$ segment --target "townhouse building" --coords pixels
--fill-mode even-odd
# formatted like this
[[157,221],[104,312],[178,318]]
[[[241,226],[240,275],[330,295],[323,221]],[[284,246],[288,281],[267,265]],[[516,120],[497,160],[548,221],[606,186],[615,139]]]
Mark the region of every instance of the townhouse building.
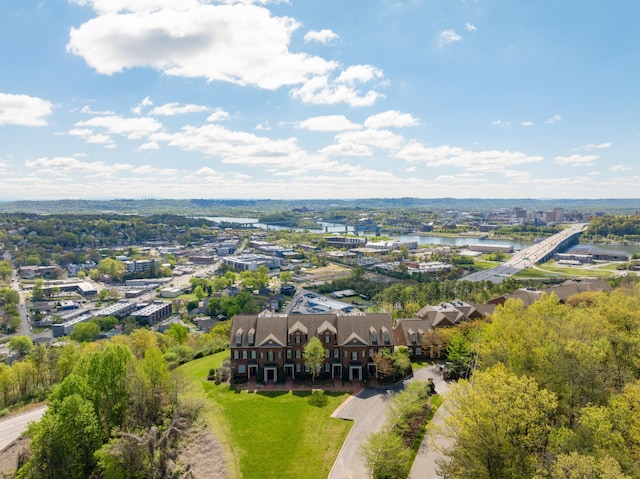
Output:
[[391,316],[387,314],[369,314],[345,315],[330,314],[251,315],[235,315],[232,321],[230,344],[231,348],[231,366],[233,374],[236,378],[258,378],[265,382],[276,381],[287,376],[294,378],[309,373],[309,369],[304,364],[303,352],[306,344],[315,336],[319,338],[325,349],[325,361],[322,368],[322,374],[333,379],[356,380],[366,379],[377,373],[372,356],[385,350],[391,352],[394,344]]

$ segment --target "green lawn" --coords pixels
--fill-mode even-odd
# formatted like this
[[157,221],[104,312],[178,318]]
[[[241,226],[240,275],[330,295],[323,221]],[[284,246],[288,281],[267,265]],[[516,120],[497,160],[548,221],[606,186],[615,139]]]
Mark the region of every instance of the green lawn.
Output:
[[293,392],[252,393],[232,390],[227,386],[214,384],[204,380],[210,368],[219,366],[230,353],[226,351],[190,362],[176,369],[177,374],[196,388],[188,393],[201,393],[205,415],[225,449],[231,477],[256,478],[326,478],[348,432],[352,426],[351,422],[329,418],[333,410],[347,398],[349,394],[325,392],[326,404],[321,407],[310,405],[310,392]]

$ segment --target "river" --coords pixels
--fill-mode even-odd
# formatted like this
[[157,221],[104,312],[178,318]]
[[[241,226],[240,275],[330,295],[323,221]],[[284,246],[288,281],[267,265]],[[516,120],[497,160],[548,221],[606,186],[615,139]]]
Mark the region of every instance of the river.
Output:
[[[520,240],[498,239],[481,239],[475,236],[459,236],[453,237],[449,236],[404,234],[396,235],[384,235],[402,242],[416,242],[420,245],[432,245],[461,247],[479,243],[488,245],[505,246],[512,246],[516,250],[525,249],[534,243]],[[258,229],[308,231],[315,233],[354,233],[354,228],[344,224],[324,222],[317,222],[323,227],[315,229],[294,228],[270,225],[259,223],[258,218],[230,217],[205,217],[205,219],[216,222],[224,222],[238,224],[251,224]],[[601,249],[623,251],[631,254],[640,252],[640,245],[612,245],[582,244],[573,247],[591,247]],[[365,234],[365,236],[375,238],[374,234]]]

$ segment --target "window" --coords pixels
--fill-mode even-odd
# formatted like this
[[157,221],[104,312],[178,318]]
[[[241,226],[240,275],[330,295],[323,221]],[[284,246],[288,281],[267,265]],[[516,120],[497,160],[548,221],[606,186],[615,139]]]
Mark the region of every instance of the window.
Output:
[[369,349],[369,357],[373,357],[374,353],[374,350],[373,349]]
[[418,355],[422,355],[422,348],[418,347],[415,350],[415,354]]
[[365,358],[366,356],[366,352],[364,349],[362,352],[362,358]]
[[301,350],[297,349],[299,350],[296,350],[295,355],[296,358],[299,359],[301,358]]
[[329,363],[325,363],[325,372],[329,372],[330,370],[330,365]]
[[238,373],[241,374],[245,374],[246,372],[246,365],[244,364],[239,364],[238,367]]
[[345,349],[344,353],[344,357],[347,358],[348,357],[348,353]]
[[248,357],[248,352],[245,350],[243,350],[242,353],[242,359],[245,359],[245,361]]
[[286,355],[287,359],[291,359],[292,357],[292,352],[291,350],[287,350]]
[[301,338],[299,334],[300,333],[296,333],[295,339],[295,343],[299,343],[298,344],[301,342]]
[[357,351],[353,351],[351,357],[352,361],[357,361],[358,359],[358,353]]
[[272,351],[268,351],[267,356],[267,360],[271,362],[274,361],[274,352]]
[[390,340],[388,331],[385,331],[383,334],[383,340],[385,344],[389,344]]
[[377,332],[375,330],[371,330],[371,343],[373,344],[377,344]]
[[335,358],[339,358],[339,349],[334,349],[333,353],[334,351],[333,357]]
[[236,345],[238,346],[242,345],[242,332],[240,331],[239,330],[236,334]]
[[234,359],[239,359],[239,352],[236,350],[234,350],[233,355]]
[[251,346],[255,345],[254,344],[254,338],[255,336],[253,332],[251,330],[248,334],[248,344]]
[[257,351],[253,350],[251,352],[251,359],[254,359],[255,361],[256,357],[256,352]]
[[264,353],[262,352],[260,352],[260,359],[264,359]]
[[297,373],[301,372],[301,364],[297,363],[296,366],[296,372],[299,372]]
[[310,367],[306,365],[305,366],[305,372],[308,373],[310,372]]
[[329,343],[330,342],[330,338],[329,334],[326,334],[325,337],[325,343]]
[[411,343],[415,345],[417,342],[417,338],[415,333],[412,333],[411,336]]

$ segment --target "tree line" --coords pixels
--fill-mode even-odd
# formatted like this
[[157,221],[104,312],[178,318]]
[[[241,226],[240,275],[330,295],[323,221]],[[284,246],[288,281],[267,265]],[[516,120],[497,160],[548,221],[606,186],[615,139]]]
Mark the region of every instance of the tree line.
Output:
[[543,479],[578,477],[618,479],[640,477],[640,418],[636,413],[640,407],[640,288],[637,283],[630,281],[610,293],[581,293],[573,296],[563,305],[554,294],[542,298],[527,308],[518,300],[510,300],[496,309],[489,322],[480,328],[480,336],[474,350],[478,357],[478,369],[470,381],[462,381],[453,387],[443,406],[452,413],[438,433],[453,440],[455,447],[444,450],[440,468],[447,477],[496,479],[505,477]]

